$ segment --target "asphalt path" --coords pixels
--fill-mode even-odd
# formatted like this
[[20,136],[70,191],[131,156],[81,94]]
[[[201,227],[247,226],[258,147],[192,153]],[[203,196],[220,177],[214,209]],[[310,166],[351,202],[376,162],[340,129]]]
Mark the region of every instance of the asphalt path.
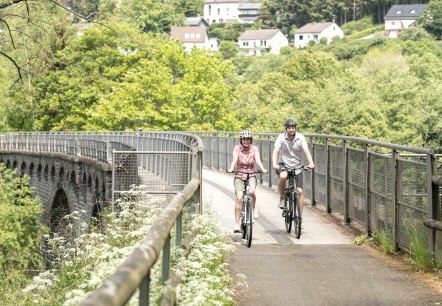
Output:
[[244,275],[247,285],[236,290],[236,298],[239,305],[442,305],[442,293],[426,283],[419,281],[408,272],[381,259],[366,247],[350,244],[355,237],[343,227],[337,225],[308,205],[304,208],[302,237],[297,240],[293,233],[287,234],[281,212],[277,205],[279,197],[275,189],[260,185],[257,189],[257,204],[260,217],[254,222],[252,246],[248,248],[241,239],[240,234],[233,234],[234,213],[233,175],[213,170],[203,169],[203,199],[218,222],[220,229],[229,233],[228,237],[236,247],[236,252],[229,257],[230,273],[234,279],[239,279],[238,275]]

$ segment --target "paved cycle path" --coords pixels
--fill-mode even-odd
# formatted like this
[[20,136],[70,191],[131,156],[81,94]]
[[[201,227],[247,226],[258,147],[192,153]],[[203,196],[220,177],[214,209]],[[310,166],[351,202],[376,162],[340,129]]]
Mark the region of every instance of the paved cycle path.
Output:
[[248,249],[243,243],[239,234],[233,234],[234,212],[233,175],[213,170],[203,169],[203,198],[218,221],[219,227],[228,232],[232,242],[237,248],[236,252],[229,257],[231,275],[235,278],[237,274],[245,275],[248,286],[237,291],[238,305],[442,305],[442,293],[418,281],[408,273],[375,257],[367,247],[351,245],[351,241],[354,237],[348,231],[332,222],[307,205],[304,209],[303,220],[303,229],[301,239],[295,239],[293,231],[289,235],[285,230],[285,225],[280,210],[277,206],[279,196],[275,189],[261,186],[257,188],[257,203],[260,217],[254,222],[252,246]]

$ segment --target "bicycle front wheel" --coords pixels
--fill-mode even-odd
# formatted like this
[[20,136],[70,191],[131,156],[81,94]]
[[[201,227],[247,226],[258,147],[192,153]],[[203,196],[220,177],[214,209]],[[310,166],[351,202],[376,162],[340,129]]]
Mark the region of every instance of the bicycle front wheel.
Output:
[[246,233],[245,237],[246,241],[246,245],[250,248],[252,241],[252,237],[253,221],[252,223],[253,217],[253,213],[251,201],[249,198],[246,204],[246,228],[245,233]]
[[291,232],[292,224],[292,216],[293,216],[292,212],[291,201],[289,200],[289,196],[286,195],[285,201],[285,205],[286,209],[285,212],[285,224],[287,233],[289,233]]
[[296,198],[294,200],[294,211],[298,213],[295,213],[294,219],[295,235],[297,239],[300,239],[301,233],[301,224],[302,220],[300,216],[299,204]]

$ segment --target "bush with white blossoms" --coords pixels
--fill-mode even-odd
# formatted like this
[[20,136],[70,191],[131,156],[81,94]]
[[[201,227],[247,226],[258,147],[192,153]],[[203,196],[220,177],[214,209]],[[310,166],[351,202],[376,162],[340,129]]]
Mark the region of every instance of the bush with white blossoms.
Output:
[[191,243],[192,247],[188,257],[179,257],[175,270],[177,274],[181,275],[183,282],[177,289],[178,305],[230,305],[234,304],[234,294],[231,284],[232,280],[228,272],[228,266],[224,261],[227,254],[231,253],[236,249],[233,245],[226,242],[225,233],[219,235],[219,231],[213,218],[208,215],[199,215],[194,218],[192,222],[192,228],[197,230],[198,234]]
[[[62,237],[55,235],[47,242],[50,247],[51,269],[34,277],[34,282],[23,290],[23,304],[62,305],[76,305],[108,278],[129,255],[142,239],[167,203],[168,199],[144,194],[142,187],[136,187],[116,204],[116,213],[108,213],[103,216],[104,228],[74,237]],[[183,228],[186,233],[194,229],[199,233],[192,242],[192,248],[187,257],[183,255],[183,251],[171,244],[171,256],[172,271],[181,276],[182,282],[177,289],[177,303],[181,305],[234,305],[234,293],[232,289],[232,280],[229,275],[226,263],[224,263],[225,255],[233,251],[234,247],[226,242],[224,234],[220,234],[215,221],[209,215],[191,215],[187,213],[183,217],[184,224]],[[160,273],[161,257],[151,270],[150,303],[159,304],[163,290]],[[127,305],[138,305],[138,293],[136,293]],[[69,216],[77,226],[80,219],[75,216]],[[175,241],[173,230],[171,241]]]

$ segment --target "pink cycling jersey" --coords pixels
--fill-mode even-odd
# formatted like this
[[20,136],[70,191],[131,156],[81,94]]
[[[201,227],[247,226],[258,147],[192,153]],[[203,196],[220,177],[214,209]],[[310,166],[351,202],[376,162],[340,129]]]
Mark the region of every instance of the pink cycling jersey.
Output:
[[[255,170],[254,166],[256,158],[256,155],[260,153],[259,152],[257,147],[253,145],[250,145],[248,152],[246,153],[242,145],[236,145],[234,149],[234,153],[238,155],[238,158],[236,166],[236,170],[242,171],[245,172],[254,172]],[[247,178],[247,174],[237,173],[235,177],[244,180]],[[257,175],[253,174],[248,177],[256,176]]]

